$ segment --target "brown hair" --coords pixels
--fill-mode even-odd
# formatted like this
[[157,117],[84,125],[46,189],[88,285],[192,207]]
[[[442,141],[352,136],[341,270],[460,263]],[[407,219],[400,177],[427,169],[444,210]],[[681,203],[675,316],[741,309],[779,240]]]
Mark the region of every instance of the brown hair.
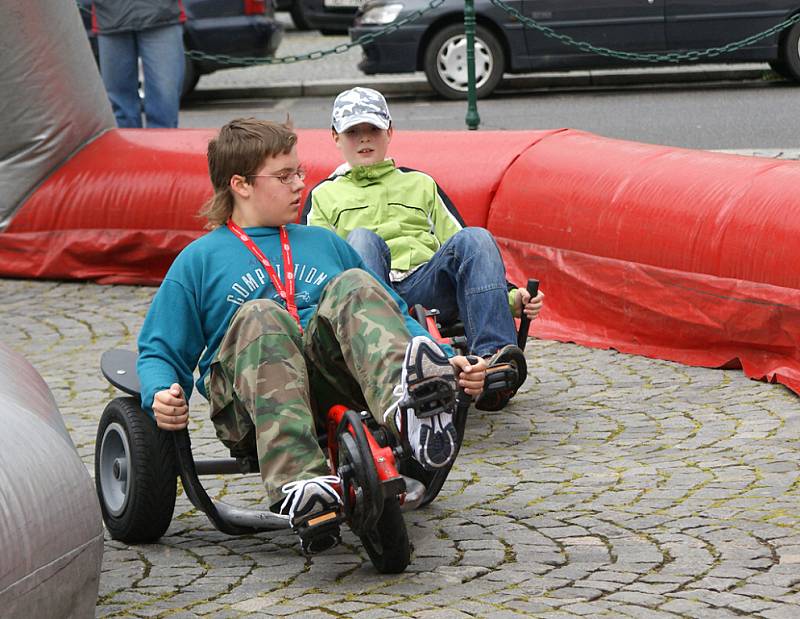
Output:
[[297,136],[293,131],[289,117],[284,124],[252,118],[244,118],[232,120],[221,128],[217,136],[208,143],[207,157],[210,177],[215,194],[201,208],[199,216],[207,218],[206,228],[212,229],[223,225],[232,214],[234,203],[234,199],[230,187],[230,180],[233,175],[240,175],[246,177],[256,174],[266,158],[289,153],[297,141]]

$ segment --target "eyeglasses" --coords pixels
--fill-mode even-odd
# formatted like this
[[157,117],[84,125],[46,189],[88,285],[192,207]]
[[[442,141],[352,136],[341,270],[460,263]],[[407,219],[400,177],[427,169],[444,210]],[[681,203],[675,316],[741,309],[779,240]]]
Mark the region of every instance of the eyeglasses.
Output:
[[287,185],[291,184],[296,176],[302,182],[306,176],[306,171],[303,167],[297,169],[284,172],[280,174],[254,174],[248,175],[248,178],[264,177],[277,178],[282,184]]

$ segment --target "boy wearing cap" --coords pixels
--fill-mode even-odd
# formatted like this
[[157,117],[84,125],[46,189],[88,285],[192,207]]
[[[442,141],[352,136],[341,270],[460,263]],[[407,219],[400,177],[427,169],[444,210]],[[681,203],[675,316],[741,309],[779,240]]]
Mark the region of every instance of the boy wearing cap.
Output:
[[335,99],[332,115],[332,137],[346,160],[330,177],[314,187],[307,197],[301,221],[333,230],[353,246],[370,269],[388,283],[407,303],[437,308],[445,321],[460,317],[465,325],[468,346],[473,353],[487,359],[491,368],[503,368],[510,364],[516,368],[517,383],[510,389],[482,393],[475,406],[483,410],[498,410],[504,407],[526,378],[527,368],[523,352],[517,347],[513,317],[524,313],[533,320],[538,314],[544,301],[542,292],[532,299],[526,290],[507,286],[502,258],[491,234],[483,228],[466,227],[454,205],[429,175],[408,168],[398,167],[386,155],[393,133],[390,113],[383,95],[373,89],[357,87],[340,93]]

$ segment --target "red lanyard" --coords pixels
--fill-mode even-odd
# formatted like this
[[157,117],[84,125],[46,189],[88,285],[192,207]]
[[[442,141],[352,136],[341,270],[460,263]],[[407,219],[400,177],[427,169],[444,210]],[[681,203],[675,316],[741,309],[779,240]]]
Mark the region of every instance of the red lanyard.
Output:
[[295,300],[295,294],[294,271],[290,244],[288,238],[288,234],[284,226],[279,226],[280,239],[282,251],[283,265],[286,283],[285,287],[276,273],[272,265],[260,249],[240,226],[229,219],[226,226],[235,234],[256,257],[265,268],[275,289],[286,304],[286,309],[296,321],[302,334],[302,328]]

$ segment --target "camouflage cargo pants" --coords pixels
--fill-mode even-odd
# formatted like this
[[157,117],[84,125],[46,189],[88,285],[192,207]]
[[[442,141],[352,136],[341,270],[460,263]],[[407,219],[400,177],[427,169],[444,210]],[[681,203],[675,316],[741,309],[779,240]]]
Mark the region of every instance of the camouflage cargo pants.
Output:
[[256,300],[245,303],[235,314],[223,339],[206,381],[213,421],[218,437],[236,456],[257,452],[260,472],[271,505],[282,498],[281,486],[290,481],[328,474],[329,470],[324,454],[318,443],[317,434],[325,429],[325,415],[332,404],[342,404],[357,410],[369,410],[381,424],[383,413],[397,399],[391,392],[400,381],[403,358],[410,336],[398,307],[382,286],[363,270],[353,269],[344,272],[331,280],[325,288],[316,312],[302,336],[295,321],[282,306],[270,300]]

